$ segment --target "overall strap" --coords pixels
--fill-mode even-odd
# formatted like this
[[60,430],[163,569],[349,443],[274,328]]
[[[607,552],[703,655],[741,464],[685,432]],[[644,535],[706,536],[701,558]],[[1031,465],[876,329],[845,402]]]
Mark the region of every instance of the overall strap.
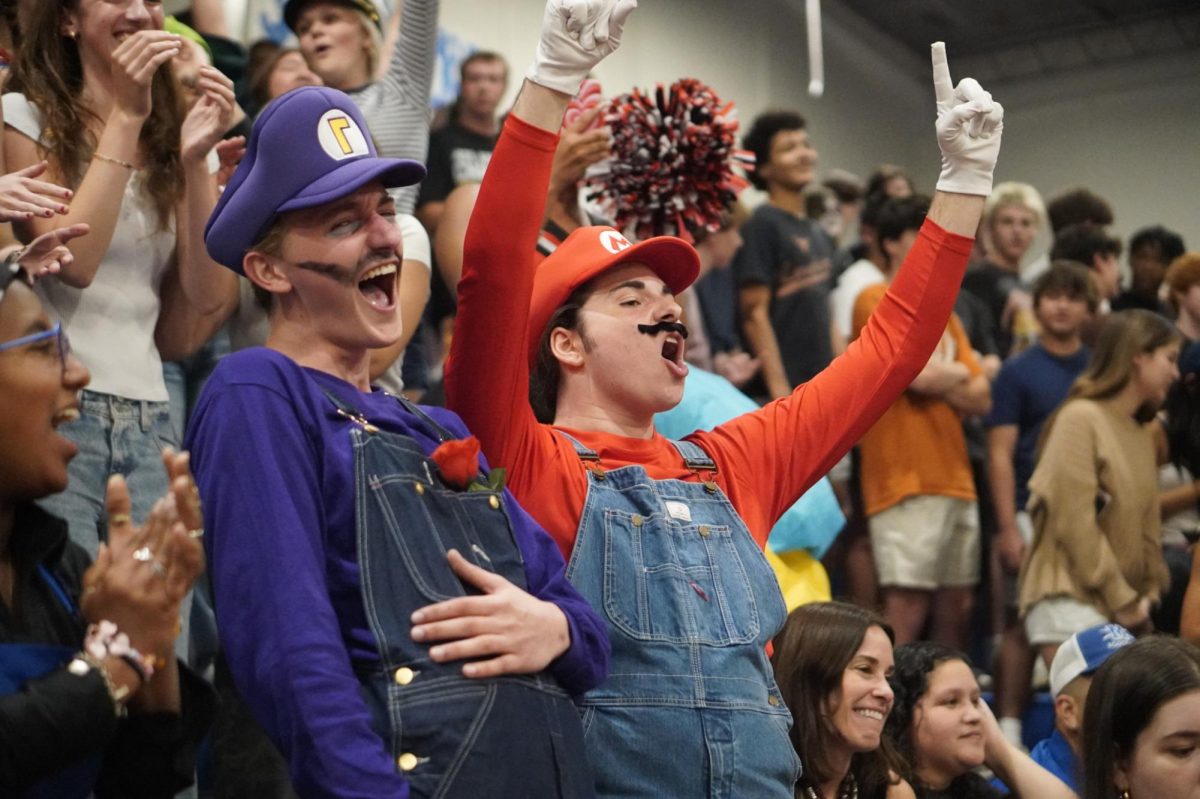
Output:
[[715,474],[718,470],[715,463],[702,448],[693,442],[681,440],[671,440],[670,442],[684,459],[686,467],[694,472],[703,471],[709,471]]
[[448,440],[459,440],[459,436],[449,431],[434,420],[430,415],[425,412],[417,405],[399,395],[393,395],[389,393],[406,410],[421,419],[429,425],[439,440],[439,441],[444,442]]
[[322,387],[320,390],[330,400],[337,410],[338,414],[356,423],[368,433],[374,433],[378,432],[378,428],[369,422],[365,417],[358,409],[342,400],[331,392]]
[[600,458],[597,452],[587,447],[569,434],[561,430],[555,429],[555,432],[567,439],[572,445],[578,457],[584,461],[598,462]]
[[81,619],[81,613],[60,582],[54,575],[52,571],[43,563],[38,563],[36,568],[45,583],[50,589],[64,609],[77,619]]

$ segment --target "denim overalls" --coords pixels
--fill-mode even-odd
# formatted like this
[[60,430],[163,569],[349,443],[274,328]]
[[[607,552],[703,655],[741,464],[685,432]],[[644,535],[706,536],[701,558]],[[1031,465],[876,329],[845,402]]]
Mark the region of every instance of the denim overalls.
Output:
[[[410,615],[418,608],[468,593],[445,559],[447,550],[454,548],[470,561],[526,588],[524,565],[499,494],[491,491],[453,491],[438,478],[436,467],[412,438],[375,428],[355,410],[329,394],[341,414],[357,422],[349,431],[354,454],[358,552],[364,606],[380,659],[378,666],[357,674],[374,725],[415,797],[593,797],[593,782],[584,750],[577,708],[549,672],[472,680],[461,675],[462,662],[434,663],[428,656],[429,645],[412,641]],[[412,404],[400,400],[406,409],[424,421],[443,441],[454,437]]]
[[587,469],[589,487],[566,576],[606,619],[613,650],[608,681],[582,698],[584,734],[599,797],[634,797],[792,799],[800,763],[787,734],[792,718],[777,689],[764,647],[785,622],[786,610],[774,573],[735,510],[713,480],[717,466],[695,443],[672,442],[691,470],[706,481],[651,480],[641,465],[603,471],[596,453],[567,435]]
[[[8,695],[20,692],[27,681],[47,675],[67,664],[79,650],[78,646],[6,643],[0,645],[0,695]],[[103,763],[103,751],[97,751],[80,759],[71,765],[23,790],[13,799],[80,799],[91,796],[93,786],[99,777]],[[39,564],[37,570],[41,578],[51,590],[63,608],[76,618],[82,618],[77,607],[58,580],[46,566]]]

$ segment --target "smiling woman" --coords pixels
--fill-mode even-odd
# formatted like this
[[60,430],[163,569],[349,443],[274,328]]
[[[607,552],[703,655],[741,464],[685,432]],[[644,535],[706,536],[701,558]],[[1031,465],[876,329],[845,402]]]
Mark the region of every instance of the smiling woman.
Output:
[[[165,460],[174,482],[172,508],[160,501],[144,529],[129,522],[130,499],[123,480],[112,481],[108,498],[113,528],[109,546],[94,565],[81,547],[67,540],[66,523],[39,509],[32,501],[68,487],[67,465],[79,450],[58,428],[79,418],[79,392],[89,381],[88,371],[73,354],[61,324],[51,322],[22,271],[0,271],[0,794],[7,796],[53,796],[60,799],[125,796],[168,797],[192,781],[194,745],[204,733],[211,710],[206,686],[181,672],[170,653],[182,597],[204,565],[199,542],[187,535],[187,528],[202,529],[185,456],[168,455]],[[139,558],[130,545],[136,538],[145,555]]]
[[877,615],[845,602],[825,602],[803,605],[792,612],[774,643],[773,668],[780,691],[794,718],[790,735],[804,768],[796,793],[803,799],[840,799],[848,795],[864,799],[899,799],[913,796],[912,789],[897,775],[901,768],[891,741],[881,738],[885,722],[892,709],[893,693],[887,681],[893,665],[893,632]]
[[982,700],[980,689],[965,655],[940,644],[926,641],[901,646],[895,650],[895,669],[889,680],[895,692],[895,703],[885,731],[905,761],[905,776],[911,783],[919,799],[995,799],[1005,795],[974,771],[985,763],[1010,790],[1010,795],[1027,799],[1075,799],[1073,791],[1006,740],[986,703]]

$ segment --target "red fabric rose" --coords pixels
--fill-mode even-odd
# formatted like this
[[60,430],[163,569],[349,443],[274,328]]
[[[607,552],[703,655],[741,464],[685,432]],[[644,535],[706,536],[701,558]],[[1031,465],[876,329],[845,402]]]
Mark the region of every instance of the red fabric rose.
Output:
[[430,456],[436,463],[444,481],[450,486],[459,490],[466,489],[479,472],[480,442],[473,435],[463,439],[445,441],[434,450]]

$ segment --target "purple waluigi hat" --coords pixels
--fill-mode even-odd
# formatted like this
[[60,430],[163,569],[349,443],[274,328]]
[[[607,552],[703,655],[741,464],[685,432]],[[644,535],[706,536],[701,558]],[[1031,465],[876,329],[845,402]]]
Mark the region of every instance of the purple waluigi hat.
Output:
[[425,167],[417,161],[379,157],[359,109],[345,93],[325,87],[304,87],[286,93],[269,104],[256,121],[245,154],[212,212],[205,229],[205,244],[213,260],[241,274],[243,257],[248,249],[264,235],[276,214],[321,205],[338,199],[379,178],[387,188],[413,185],[425,177]]

